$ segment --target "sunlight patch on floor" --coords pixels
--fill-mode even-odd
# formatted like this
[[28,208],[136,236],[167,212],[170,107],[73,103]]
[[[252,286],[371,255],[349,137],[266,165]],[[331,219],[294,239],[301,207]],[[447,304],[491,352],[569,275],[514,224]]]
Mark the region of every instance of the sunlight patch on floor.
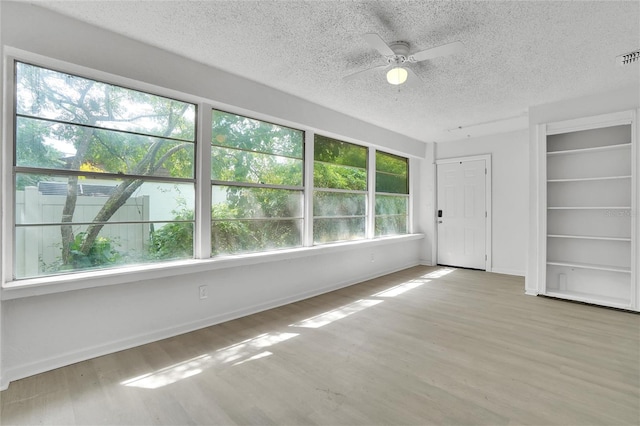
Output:
[[[264,349],[299,335],[298,333],[271,332],[219,349],[211,354],[205,354],[161,369],[156,371],[123,381],[121,385],[149,389],[156,389],[196,375],[213,366],[230,363],[234,366],[271,356],[273,353]],[[354,302],[289,325],[290,327],[311,328],[319,328],[381,303],[385,300],[378,299],[362,299]],[[370,297],[388,298],[395,297],[454,271],[454,268],[441,268],[416,279],[400,284],[379,292]]]
[[442,268],[435,271],[434,271],[422,276],[424,278],[438,278],[448,274],[455,271],[457,269],[453,268]]
[[256,352],[299,335],[298,333],[267,333],[218,350],[211,354],[202,355],[162,369],[121,382],[125,386],[153,389],[168,385],[200,373],[206,369],[216,365],[238,361],[232,365],[237,365],[271,355],[271,352],[265,351],[255,354]]
[[258,354],[244,360],[234,363],[233,366],[241,365],[241,364],[263,358],[273,355],[273,353],[268,351],[264,351],[264,352]]
[[377,300],[363,299],[343,306],[339,308],[326,312],[290,325],[292,327],[315,328],[319,328],[333,322],[344,318],[365,309],[383,302],[382,300]]
[[420,281],[416,281],[412,281],[395,286],[375,294],[371,297],[395,297],[408,291],[418,287],[432,280],[426,280]]

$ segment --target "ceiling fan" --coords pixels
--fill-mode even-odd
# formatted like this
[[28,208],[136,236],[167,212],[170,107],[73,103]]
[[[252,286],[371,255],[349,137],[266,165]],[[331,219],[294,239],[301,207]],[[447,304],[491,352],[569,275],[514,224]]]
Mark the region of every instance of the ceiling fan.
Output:
[[388,44],[376,33],[369,33],[363,35],[364,40],[373,48],[386,58],[387,64],[378,66],[364,70],[345,76],[343,80],[350,80],[380,69],[389,69],[386,74],[388,83],[395,85],[399,85],[405,83],[410,75],[412,80],[420,80],[413,70],[406,65],[461,52],[464,47],[463,43],[457,41],[411,54],[409,54],[410,48],[409,43],[402,41],[398,41]]

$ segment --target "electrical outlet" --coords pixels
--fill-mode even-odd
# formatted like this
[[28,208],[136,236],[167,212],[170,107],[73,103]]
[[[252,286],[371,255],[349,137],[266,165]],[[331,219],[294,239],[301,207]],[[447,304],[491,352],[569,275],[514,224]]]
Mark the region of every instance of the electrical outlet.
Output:
[[207,285],[203,285],[199,287],[199,299],[204,299],[208,298],[208,289]]
[[375,257],[374,253],[371,253],[370,256],[370,262],[373,262],[371,263],[375,262]]

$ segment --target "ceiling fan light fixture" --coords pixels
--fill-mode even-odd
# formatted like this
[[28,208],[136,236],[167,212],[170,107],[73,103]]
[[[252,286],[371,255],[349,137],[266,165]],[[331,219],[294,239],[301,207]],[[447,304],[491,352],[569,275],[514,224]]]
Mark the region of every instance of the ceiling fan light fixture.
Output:
[[394,67],[387,72],[387,80],[389,84],[395,85],[399,85],[405,83],[408,77],[408,73],[406,69],[402,67]]

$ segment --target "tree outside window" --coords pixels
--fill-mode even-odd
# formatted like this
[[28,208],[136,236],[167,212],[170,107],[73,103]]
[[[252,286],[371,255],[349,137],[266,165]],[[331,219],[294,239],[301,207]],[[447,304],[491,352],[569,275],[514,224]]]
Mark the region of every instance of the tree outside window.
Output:
[[18,278],[160,260],[192,257],[193,245],[168,253],[156,237],[178,222],[193,230],[193,217],[182,217],[176,213],[186,206],[194,206],[194,187],[195,105],[16,61],[15,136],[15,274]]
[[303,176],[304,162],[303,157],[304,135],[302,131],[230,113],[214,110],[212,114],[211,169],[212,183],[212,254],[234,254],[295,247],[302,246],[303,218]]
[[356,240],[365,238],[367,194],[367,148],[315,134],[314,143],[314,150],[313,241],[317,244],[340,241]]
[[408,159],[383,152],[376,151],[376,185],[375,208],[375,236],[406,234],[408,231],[409,177]]

